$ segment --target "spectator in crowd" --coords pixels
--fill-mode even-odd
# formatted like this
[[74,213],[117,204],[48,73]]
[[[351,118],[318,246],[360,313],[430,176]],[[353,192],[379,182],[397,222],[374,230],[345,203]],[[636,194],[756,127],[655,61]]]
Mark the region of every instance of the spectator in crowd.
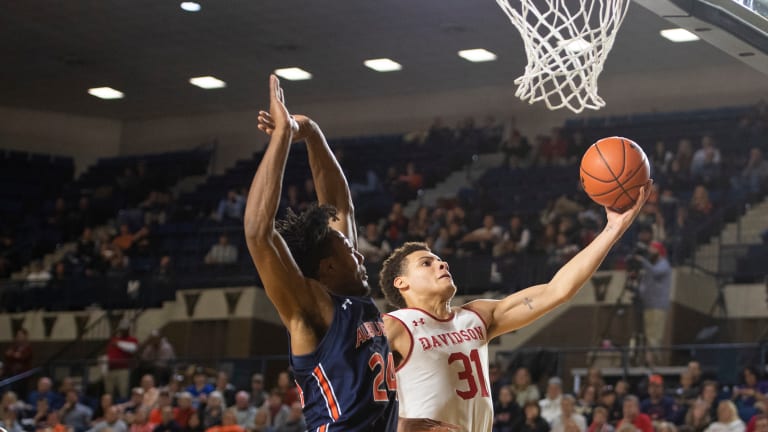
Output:
[[[141,387],[134,387],[131,391],[131,396],[128,401],[118,405],[118,410],[125,414],[134,414],[135,417],[139,411],[145,408],[149,408],[154,404],[146,405],[144,403],[144,389]],[[155,396],[155,402],[157,397]],[[149,413],[147,410],[147,416]]]
[[686,175],[690,174],[693,155],[693,151],[692,144],[690,139],[684,138],[679,141],[673,164],[676,163],[679,167],[680,171]]
[[[4,352],[4,363],[3,368],[5,372],[5,376],[10,377],[20,374],[30,369],[33,356],[33,352],[27,329],[22,327],[16,331],[13,341]],[[21,394],[25,394],[27,380],[24,379],[17,382],[14,386]]]
[[129,428],[129,432],[152,432],[157,425],[149,422],[149,409],[146,407],[141,407],[135,411],[134,419],[131,423]]
[[218,244],[213,245],[205,257],[204,262],[208,265],[225,265],[236,264],[238,257],[238,250],[234,245],[230,244],[228,236],[222,234],[219,238]]
[[561,413],[552,420],[551,427],[552,432],[565,432],[567,424],[570,422],[574,423],[578,428],[578,432],[586,432],[587,424],[585,417],[575,411],[576,400],[571,394],[566,394],[561,396]]
[[423,175],[417,172],[415,165],[411,160],[406,164],[405,173],[400,176],[399,180],[405,184],[409,191],[414,192],[420,189],[423,185]]
[[[34,415],[32,419],[32,423],[37,427],[39,425],[45,426],[47,422],[47,418],[51,411],[48,401],[45,397],[41,397],[36,401]],[[27,408],[31,407],[27,404]]]
[[623,419],[618,423],[617,427],[620,431],[621,426],[625,424],[630,424],[632,425],[641,432],[655,432],[650,417],[645,414],[640,412],[639,402],[637,397],[633,395],[626,395],[623,399]]
[[538,401],[541,397],[538,388],[531,381],[531,376],[529,370],[525,367],[520,367],[515,371],[511,387],[516,397],[516,401],[519,406],[523,406],[526,402],[533,401]]
[[404,240],[408,229],[409,219],[404,214],[402,204],[398,202],[395,202],[389,215],[388,215],[386,224],[384,229],[385,237],[388,241],[391,247],[398,247]]
[[31,391],[27,399],[27,403],[30,405],[35,405],[42,398],[47,400],[49,408],[56,409],[60,408],[63,402],[57,393],[53,391],[53,385],[52,380],[48,377],[42,377],[38,379],[36,386],[36,390]]
[[561,379],[557,377],[553,377],[549,379],[545,395],[545,397],[539,401],[539,403],[541,410],[541,416],[550,424],[558,417],[561,415],[562,383]]
[[593,414],[592,421],[588,429],[588,432],[614,432],[614,427],[608,422],[608,410],[602,406],[598,406],[594,409]]
[[522,406],[523,415],[514,424],[512,430],[516,432],[549,432],[550,428],[549,424],[541,415],[541,409],[539,403],[531,401]]
[[768,391],[768,383],[764,382],[758,382],[757,373],[756,369],[748,366],[742,369],[739,386],[734,387],[733,394],[733,398],[742,419],[748,419],[756,414],[755,404],[758,402],[766,402]]
[[753,147],[750,151],[748,159],[744,167],[739,173],[731,178],[731,184],[734,192],[743,196],[747,194],[755,194],[765,187],[768,180],[768,160],[763,159],[762,151],[757,147]]
[[114,405],[113,396],[109,393],[105,393],[101,395],[99,404],[93,412],[92,417],[92,423],[96,423],[102,421],[106,418],[107,414]]
[[270,427],[271,420],[269,416],[269,412],[267,408],[263,407],[258,409],[251,432],[274,432],[274,428]]
[[288,371],[282,371],[278,374],[277,381],[277,387],[281,393],[283,397],[283,402],[288,408],[295,402],[299,401],[299,395],[293,380],[291,378]]
[[159,410],[161,417],[161,421],[157,425],[153,431],[154,432],[181,432],[181,428],[176,422],[174,418],[174,409],[169,405],[161,408]]
[[596,367],[591,367],[587,370],[587,374],[585,380],[587,385],[594,386],[597,392],[595,398],[599,397],[599,393],[605,388],[605,383],[600,368]]
[[482,226],[466,234],[462,239],[462,248],[468,251],[484,255],[491,255],[493,249],[502,239],[503,232],[501,227],[496,224],[495,217],[491,214],[486,214],[483,218]]
[[738,416],[736,406],[732,401],[724,400],[719,403],[717,409],[717,421],[712,423],[705,431],[708,432],[744,432],[746,428],[744,423]]
[[764,414],[759,414],[754,417],[751,421],[753,425],[753,432],[768,432],[768,417]]
[[236,416],[236,423],[244,428],[248,428],[253,424],[257,409],[250,404],[249,394],[245,391],[241,391],[236,394],[235,401],[234,412]]
[[159,392],[156,406],[150,411],[149,420],[150,422],[159,426],[160,424],[164,423],[163,416],[163,409],[167,407],[171,408],[171,417],[173,417],[172,397],[170,391],[167,389],[161,389]]
[[264,405],[268,397],[268,393],[264,390],[264,376],[259,373],[254,373],[251,378],[251,386],[250,399],[251,403],[254,407],[259,408]]
[[666,174],[671,163],[675,156],[671,151],[667,150],[666,145],[664,140],[657,140],[654,146],[654,149],[650,158],[655,173]]
[[135,233],[131,233],[130,227],[126,224],[121,224],[119,230],[119,234],[112,239],[112,244],[118,248],[124,253],[130,250],[133,246],[135,244],[142,239],[148,236],[150,232],[147,227],[143,227]]
[[294,402],[290,407],[289,414],[284,425],[280,427],[276,428],[276,432],[302,432],[306,430],[306,424],[301,404],[298,402]]
[[30,265],[30,269],[29,273],[25,277],[26,284],[24,285],[28,288],[38,288],[45,287],[52,277],[51,273],[43,267],[42,262],[38,260],[34,260]]
[[116,395],[120,398],[127,398],[129,389],[131,368],[133,367],[133,357],[137,350],[138,346],[138,340],[134,336],[130,335],[130,322],[126,320],[122,320],[119,324],[117,332],[111,339],[107,347],[106,354],[108,362],[108,371],[105,377],[105,391],[110,394]]
[[148,407],[152,407],[155,406],[159,397],[160,390],[156,387],[155,383],[154,374],[144,374],[141,378],[140,383],[141,389],[142,401],[141,405]]
[[358,235],[358,243],[357,250],[365,257],[365,262],[374,263],[379,263],[393,251],[388,241],[382,236],[376,223],[371,222],[366,225],[364,234]]
[[0,428],[1,428],[8,432],[25,432],[18,420],[19,414],[18,416],[17,408],[13,408],[11,409],[5,410],[3,414],[0,418]]
[[515,420],[521,415],[521,411],[520,407],[516,402],[514,398],[514,394],[510,386],[503,386],[499,391],[497,400],[494,405],[493,414],[494,412],[493,428],[493,432],[511,432],[513,431],[512,427]]
[[711,418],[717,418],[718,412],[718,382],[707,380],[702,382],[699,399],[704,401],[708,404],[709,408],[709,413]]
[[89,428],[92,416],[92,410],[88,407],[79,402],[79,395],[77,391],[73,389],[67,390],[65,402],[60,411],[59,414],[62,423],[68,427],[73,429],[74,432],[84,432]]
[[187,428],[189,419],[196,412],[196,408],[193,405],[193,397],[191,393],[185,391],[180,393],[177,397],[177,406],[174,412],[174,419],[181,429]]
[[202,426],[206,429],[215,426],[221,425],[223,413],[227,408],[227,406],[224,401],[221,393],[217,390],[211,393],[208,398],[204,408]]
[[410,221],[408,228],[408,241],[422,241],[429,236],[432,223],[429,212],[429,208],[422,206],[417,211],[415,216]]
[[64,425],[61,421],[59,412],[55,410],[51,410],[47,415],[44,424],[37,424],[37,430],[43,429],[44,430],[50,429],[51,432],[69,432],[72,430]]
[[236,413],[235,413],[234,409],[228,409],[223,412],[222,418],[222,422],[220,426],[214,426],[206,430],[206,432],[245,432],[245,428],[237,423]]
[[264,406],[269,411],[270,425],[275,428],[285,425],[289,416],[290,412],[289,408],[283,403],[283,394],[278,388],[274,388],[271,392]]
[[489,372],[488,373],[492,399],[495,401],[502,387],[506,386],[510,383],[508,378],[506,376],[502,371],[498,364],[494,363],[490,363],[488,368]]
[[186,388],[186,391],[189,392],[194,399],[194,404],[195,406],[201,403],[204,403],[210,393],[214,390],[214,386],[208,382],[208,377],[203,367],[198,367],[194,369],[193,378],[193,383]]
[[219,371],[217,374],[215,386],[215,391],[219,392],[226,406],[234,405],[237,391],[234,385],[229,382],[229,374],[224,371]]
[[[144,343],[139,355],[141,370],[158,378],[161,385],[167,384],[171,373],[171,363],[176,357],[174,349],[168,339],[160,334],[159,330],[155,329],[150,334],[148,338]],[[154,397],[158,396],[155,391]]]
[[608,422],[615,425],[623,416],[623,408],[621,402],[617,398],[615,391],[612,387],[608,386],[601,391],[599,405],[607,409],[608,415]]
[[530,163],[531,147],[527,138],[520,133],[511,123],[507,122],[504,127],[500,149],[505,154],[504,166],[511,168],[527,167]]
[[244,197],[240,195],[233,189],[228,191],[227,197],[221,200],[220,201],[215,214],[215,219],[221,222],[226,221],[242,221],[245,207],[245,201]]
[[648,386],[648,398],[644,399],[641,404],[641,412],[648,415],[654,423],[666,421],[674,422],[677,417],[678,408],[672,398],[664,395],[663,379],[661,375],[654,374],[649,377]]
[[588,426],[592,421],[593,411],[596,405],[597,391],[595,385],[587,384],[580,389],[579,396],[576,403],[575,412],[582,415],[586,420]]
[[695,227],[702,223],[711,213],[713,209],[713,205],[709,197],[709,193],[706,187],[702,185],[699,185],[694,188],[688,211],[688,219],[693,226]]
[[678,387],[674,390],[675,402],[681,408],[690,406],[697,399],[699,392],[698,388],[693,387],[693,379],[692,374],[687,370],[685,370],[680,373]]
[[710,407],[706,401],[699,399],[694,402],[686,414],[684,423],[680,431],[691,432],[703,432],[708,427],[711,422]]
[[128,432],[128,427],[124,421],[120,419],[117,407],[111,406],[105,410],[103,419],[94,423],[93,427],[87,432],[103,432],[107,431],[116,432]]
[[643,307],[643,317],[648,350],[646,354],[646,360],[649,364],[653,365],[660,361],[664,362],[665,358],[656,349],[660,347],[664,339],[666,320],[669,308],[672,283],[672,268],[666,256],[666,249],[662,243],[655,241],[648,246],[648,257],[641,255],[635,255],[634,259],[640,264],[643,270],[639,284],[638,290]]

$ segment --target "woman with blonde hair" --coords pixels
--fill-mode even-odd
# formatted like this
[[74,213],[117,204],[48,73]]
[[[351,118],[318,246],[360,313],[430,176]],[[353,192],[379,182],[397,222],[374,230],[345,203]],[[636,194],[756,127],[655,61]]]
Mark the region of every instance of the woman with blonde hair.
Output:
[[746,428],[744,423],[738,416],[735,404],[729,400],[724,400],[719,403],[717,410],[717,421],[713,423],[707,428],[705,432],[744,432]]

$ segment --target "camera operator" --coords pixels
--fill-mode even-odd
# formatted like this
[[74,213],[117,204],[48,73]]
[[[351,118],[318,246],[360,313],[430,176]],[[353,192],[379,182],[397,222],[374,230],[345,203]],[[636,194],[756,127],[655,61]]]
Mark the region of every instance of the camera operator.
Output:
[[[672,268],[666,257],[666,249],[662,243],[654,241],[649,244],[647,258],[640,254],[634,254],[633,259],[640,264],[642,270],[638,286],[638,293],[642,301],[645,336],[648,348],[656,348],[660,346],[665,333],[665,325],[670,302]],[[653,350],[648,350],[646,354],[646,361],[651,365],[665,357]]]

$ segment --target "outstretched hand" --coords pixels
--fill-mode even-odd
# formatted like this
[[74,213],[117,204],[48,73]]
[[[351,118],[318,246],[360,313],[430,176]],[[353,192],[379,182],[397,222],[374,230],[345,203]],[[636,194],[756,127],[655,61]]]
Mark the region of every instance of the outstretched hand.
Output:
[[641,189],[636,203],[630,209],[620,213],[607,207],[606,210],[607,221],[605,231],[618,229],[620,233],[623,233],[632,223],[642,209],[651,194],[653,180],[649,180]]
[[[270,120],[270,130],[267,134],[271,135],[276,129],[289,129],[294,132],[299,129],[295,121],[289,113],[285,105],[284,93],[279,80],[275,75],[270,75],[270,104],[269,113],[261,111],[260,113],[266,114]],[[261,122],[261,114],[259,117],[259,129],[263,130]]]

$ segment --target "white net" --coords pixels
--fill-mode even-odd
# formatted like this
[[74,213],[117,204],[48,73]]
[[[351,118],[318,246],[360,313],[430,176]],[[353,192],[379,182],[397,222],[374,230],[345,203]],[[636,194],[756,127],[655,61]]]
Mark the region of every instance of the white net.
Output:
[[597,93],[598,89],[597,80],[609,52],[612,48],[617,31],[626,14],[630,0],[511,0],[520,3],[520,10],[510,5],[510,0],[496,0],[519,31],[523,39],[528,62],[524,74],[515,80],[517,97],[532,104],[543,99],[550,111],[566,107],[578,114],[586,108],[597,110],[604,106],[605,102]]

